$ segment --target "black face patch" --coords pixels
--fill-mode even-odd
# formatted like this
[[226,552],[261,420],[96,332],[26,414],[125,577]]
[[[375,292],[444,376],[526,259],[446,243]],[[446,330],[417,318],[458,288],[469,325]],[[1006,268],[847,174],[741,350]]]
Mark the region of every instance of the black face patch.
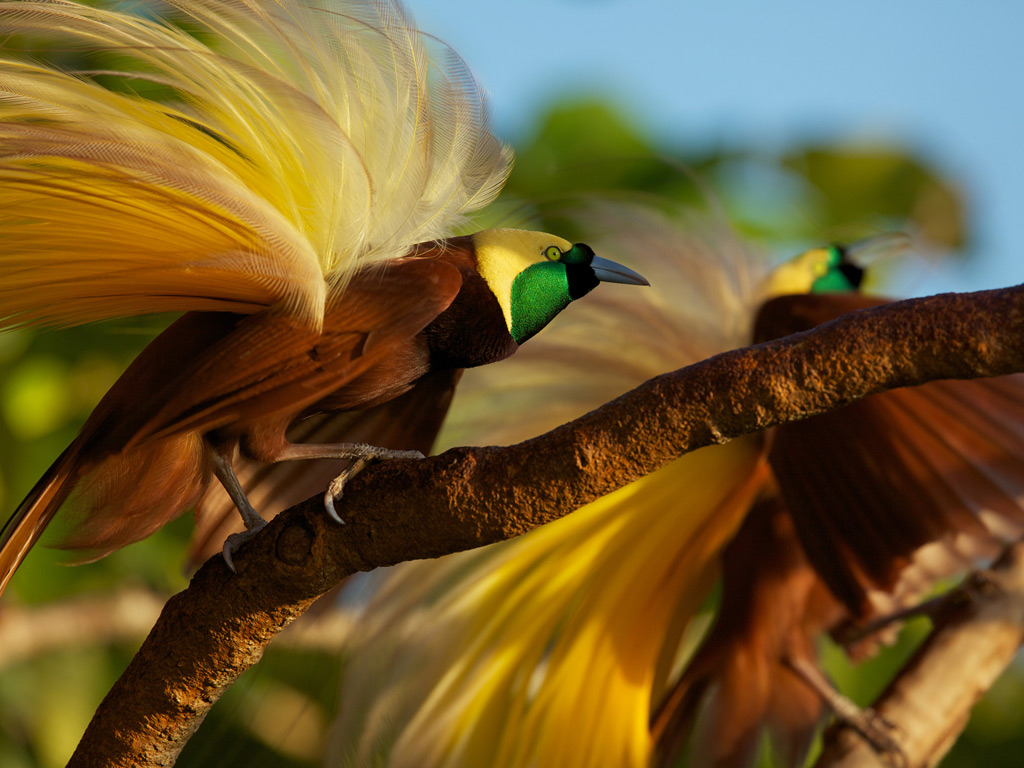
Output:
[[860,287],[864,279],[866,270],[848,261],[844,261],[839,264],[838,269],[842,275],[846,278],[855,290]]
[[576,300],[586,295],[594,289],[600,282],[592,268],[586,264],[566,264],[566,274],[568,285],[569,294],[572,300]]

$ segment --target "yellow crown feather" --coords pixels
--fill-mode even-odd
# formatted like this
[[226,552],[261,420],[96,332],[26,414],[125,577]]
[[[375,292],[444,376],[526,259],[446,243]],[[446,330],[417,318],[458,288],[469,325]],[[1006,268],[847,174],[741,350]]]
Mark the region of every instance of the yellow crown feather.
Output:
[[[464,214],[491,202],[509,170],[509,152],[490,133],[479,93],[460,60],[448,51],[433,56],[422,36],[393,3],[272,0],[178,0],[166,3],[130,3],[131,13],[55,0],[0,4],[0,138],[0,327],[28,323],[69,324],[149,312],[207,309],[250,311],[277,303],[309,326],[320,325],[327,290],[341,290],[350,274],[369,263],[405,254],[411,244],[447,235]],[[49,42],[49,49],[102,61],[103,68],[73,73],[27,60],[16,51],[21,34]]]

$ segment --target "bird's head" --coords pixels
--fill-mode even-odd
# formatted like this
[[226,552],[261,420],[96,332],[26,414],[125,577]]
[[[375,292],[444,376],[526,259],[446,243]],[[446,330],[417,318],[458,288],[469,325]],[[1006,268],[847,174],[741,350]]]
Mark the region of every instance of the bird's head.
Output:
[[832,245],[807,251],[782,264],[770,273],[762,288],[763,299],[781,295],[834,292],[847,292],[861,290],[867,272],[865,268],[890,256],[906,252],[913,246],[910,238],[902,233],[894,232],[871,236],[846,245]]
[[601,282],[612,282],[633,285],[649,285],[648,281],[637,273],[619,264],[596,256],[590,247],[582,243],[572,244],[559,237],[539,232],[509,229],[492,229],[476,233],[473,238],[478,270],[501,306],[509,332],[518,345],[537,333],[571,302],[587,294]]
[[811,293],[855,291],[859,288],[864,276],[864,269],[849,259],[852,248],[836,245],[831,245],[826,247],[811,249],[791,259],[778,267],[770,274],[764,291],[767,296]]

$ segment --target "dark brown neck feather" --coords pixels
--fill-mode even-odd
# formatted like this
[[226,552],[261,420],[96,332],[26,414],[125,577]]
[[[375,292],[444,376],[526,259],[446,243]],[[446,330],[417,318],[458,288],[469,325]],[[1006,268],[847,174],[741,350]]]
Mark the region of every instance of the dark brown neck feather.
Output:
[[518,346],[509,333],[501,307],[486,282],[479,273],[472,238],[463,236],[418,246],[410,255],[444,260],[458,268],[463,278],[462,288],[448,309],[436,318],[424,331],[430,351],[432,367],[459,368],[473,367],[501,360],[515,352]]

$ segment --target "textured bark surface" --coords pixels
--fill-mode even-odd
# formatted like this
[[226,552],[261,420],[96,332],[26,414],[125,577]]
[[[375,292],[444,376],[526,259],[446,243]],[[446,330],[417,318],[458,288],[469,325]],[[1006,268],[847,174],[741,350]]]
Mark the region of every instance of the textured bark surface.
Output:
[[950,294],[902,302],[850,314],[808,332],[724,354],[652,380],[575,421],[532,440],[510,447],[459,448],[422,461],[397,461],[371,467],[352,481],[337,509],[349,523],[341,528],[328,521],[319,496],[281,514],[235,558],[239,573],[233,576],[218,557],[202,566],[187,590],[171,599],[135,659],[101,705],[69,765],[170,765],[220,694],[262,655],[264,647],[281,629],[304,612],[314,600],[351,573],[418,558],[435,557],[507,539],[562,516],[696,448],[830,410],[879,391],[944,378],[976,378],[1024,371],[1024,286],[969,294]]

